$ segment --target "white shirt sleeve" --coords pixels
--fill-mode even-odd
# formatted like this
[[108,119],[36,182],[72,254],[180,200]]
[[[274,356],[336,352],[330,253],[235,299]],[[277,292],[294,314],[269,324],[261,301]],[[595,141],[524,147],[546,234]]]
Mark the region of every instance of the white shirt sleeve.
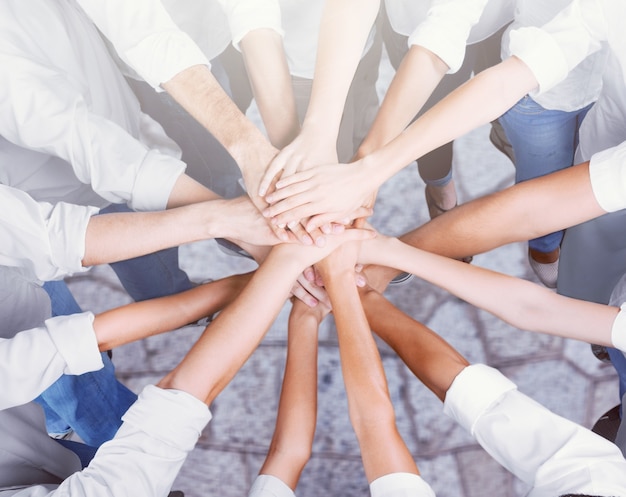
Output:
[[597,153],[593,155],[590,161],[589,170],[591,184],[593,192],[600,206],[607,212],[614,212],[626,208],[626,141],[619,145]]
[[616,317],[612,327],[611,338],[614,347],[618,349],[623,352],[626,352],[626,303],[623,303],[620,308],[620,310]]
[[398,473],[391,473],[378,478],[374,480],[370,483],[370,493],[371,497],[435,497],[434,491],[430,486],[420,475],[409,473],[400,472]]
[[[0,55],[0,78],[3,83],[0,87],[0,135],[19,146],[61,158],[70,164],[78,180],[91,186],[94,191],[107,200],[114,203],[128,203],[134,210],[161,210],[165,208],[170,194],[176,181],[186,168],[184,163],[155,149],[149,149],[117,124],[93,112],[84,95],[85,89],[72,78],[25,55],[14,55],[6,53]],[[100,2],[106,6],[111,2]]]
[[210,65],[206,57],[192,39],[175,24],[159,0],[106,0],[76,0],[101,31],[113,44],[117,52],[124,61],[135,70],[152,86],[156,88],[187,68],[196,65]]
[[85,250],[85,238],[89,219],[99,211],[94,207],[73,205],[62,202],[54,205],[44,202],[36,202],[26,192],[0,184],[0,202],[3,208],[0,212],[0,265],[25,268],[40,281],[50,281],[73,273],[88,270],[81,265]]
[[174,390],[164,390],[149,384],[141,393],[136,401],[122,418],[124,422],[113,439],[102,445],[87,468],[68,477],[55,490],[49,486],[39,485],[27,488],[15,494],[14,497],[42,497],[88,495],[92,497],[118,497],[123,495],[166,496],[188,454],[194,447],[204,428],[211,419],[211,413],[205,404],[185,392]]
[[607,35],[607,29],[602,9],[596,0],[575,0],[543,27],[523,27],[510,32],[509,52],[523,61],[531,69],[539,84],[538,90],[532,93],[533,96],[546,92],[566,78],[570,71],[589,55],[600,50]]
[[238,50],[240,41],[251,31],[262,28],[271,29],[277,32],[280,36],[284,36],[284,31],[282,27],[281,10],[278,0],[219,0],[227,17],[231,32],[232,43]]
[[421,22],[409,37],[408,46],[419,45],[431,51],[445,62],[450,68],[448,73],[455,73],[462,65],[465,55],[467,41],[472,27],[478,22],[488,0],[434,0],[426,18],[422,23]]
[[555,414],[517,390],[514,384],[495,369],[480,364],[467,367],[459,374],[446,394],[444,411],[468,430],[492,457],[523,481],[532,486],[542,495],[560,495],[568,493],[586,493],[594,495],[621,495],[626,489],[626,461],[617,446],[577,424]]
[[103,365],[93,326],[94,317],[91,312],[66,316],[60,316],[46,320],[44,326],[20,332],[11,339],[0,339],[0,382],[2,389],[0,396],[0,410],[30,402],[51,385],[63,374],[77,375],[100,369]]

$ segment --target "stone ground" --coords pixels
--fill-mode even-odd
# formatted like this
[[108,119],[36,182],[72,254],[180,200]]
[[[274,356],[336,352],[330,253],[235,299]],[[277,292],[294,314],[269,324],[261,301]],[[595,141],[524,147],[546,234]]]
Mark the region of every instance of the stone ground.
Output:
[[[587,344],[518,330],[415,277],[407,283],[390,288],[385,294],[396,306],[441,334],[472,362],[483,362],[498,368],[519,385],[520,390],[559,414],[590,428],[599,416],[618,403],[617,381],[612,367],[596,360]],[[214,417],[182,469],[174,488],[184,491],[187,497],[244,497],[263,461],[272,435],[286,351],[286,325],[289,307],[287,303],[261,345],[212,407]],[[440,402],[415,378],[392,351],[381,343],[380,348],[397,416],[398,427],[425,478],[440,497],[482,497],[486,495],[513,497],[524,495],[526,486],[492,460],[464,431],[442,415]],[[299,497],[367,495],[368,487],[362,468],[357,442],[348,419],[333,320],[327,320],[321,327],[319,359],[319,401],[318,426],[311,459],[302,476],[296,492]],[[456,141],[455,175],[460,201],[466,201],[512,184],[513,165],[489,143],[485,126]],[[115,349],[114,359],[120,379],[135,391],[159,379],[179,361],[202,330],[186,329]],[[421,181],[414,167],[405,168],[381,188],[372,223],[386,234],[400,234],[428,220]],[[181,265],[195,282],[252,269],[251,262],[221,253],[213,240],[180,247]],[[70,285],[85,310],[101,311],[130,301],[113,273],[106,265],[70,279]],[[512,244],[475,257],[473,264],[536,282],[527,262],[525,244]]]

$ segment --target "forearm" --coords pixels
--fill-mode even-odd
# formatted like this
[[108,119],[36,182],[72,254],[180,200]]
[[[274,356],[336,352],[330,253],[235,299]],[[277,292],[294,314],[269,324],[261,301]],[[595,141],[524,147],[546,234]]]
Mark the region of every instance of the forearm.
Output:
[[244,61],[254,96],[271,143],[280,150],[292,141],[298,134],[300,129],[289,69],[284,50],[282,38],[276,31],[269,29],[256,29],[247,34],[241,41],[240,45]]
[[526,65],[513,57],[479,74],[450,94],[425,113],[396,138],[386,146],[366,156],[363,160],[368,169],[376,170],[376,166],[384,165],[383,182],[410,162],[476,128],[493,120],[510,108],[524,95],[537,86],[537,82]]
[[427,387],[441,400],[445,399],[446,393],[452,382],[459,372],[469,364],[459,353],[437,334],[422,324],[400,311],[378,292],[370,290],[366,290],[361,293],[363,306],[369,323],[374,332],[381,338],[400,356],[403,361],[416,376]]
[[591,187],[588,162],[551,174],[518,184],[506,189],[462,205],[401,237],[404,242],[428,251],[455,258],[478,254],[509,243],[526,240],[569,227],[599,216],[606,212],[599,206]]
[[199,65],[188,68],[161,86],[176,100],[218,140],[234,158],[242,171],[259,168],[264,169],[276,152],[267,141],[258,128],[244,116],[224,91],[211,73],[208,67],[203,65]]
[[258,345],[283,305],[295,280],[304,267],[294,260],[283,260],[274,249],[233,303],[218,315],[180,364],[158,384],[163,388],[173,388],[185,391],[208,404],[218,395],[242,366]]
[[314,79],[310,102],[303,124],[303,132],[311,129],[320,135],[321,140],[336,142],[346,97],[366,43],[367,37],[374,23],[380,4],[379,0],[333,0],[325,2],[320,29]]
[[581,301],[559,295],[534,283],[420,250],[390,239],[389,249],[381,258],[385,259],[384,265],[393,265],[402,270],[410,272],[479,308],[486,310],[515,327],[525,330],[544,333],[611,346],[611,329],[618,309],[604,305]]
[[94,321],[94,328],[100,350],[109,350],[124,344],[150,336],[170,331],[211,315],[225,307],[236,298],[253,274],[251,273],[228,277],[201,285],[181,293],[165,297],[132,303],[125,306],[113,309],[97,315]]
[[422,107],[448,70],[448,66],[438,57],[430,51],[418,45],[413,45],[403,59],[389,87],[375,119],[366,137],[360,147],[358,155],[362,157],[385,145],[402,132]]
[[300,301],[294,300],[292,310],[289,317],[287,358],[279,404],[275,429],[268,455],[259,473],[272,475],[279,478],[295,491],[301,472],[310,456],[315,430],[317,406],[317,338],[320,318],[315,315],[316,311],[309,308]]

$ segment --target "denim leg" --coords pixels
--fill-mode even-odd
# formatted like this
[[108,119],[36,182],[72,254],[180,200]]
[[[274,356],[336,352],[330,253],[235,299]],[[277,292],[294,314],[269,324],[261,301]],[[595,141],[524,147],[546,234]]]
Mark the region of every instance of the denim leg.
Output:
[[[140,301],[178,293],[194,287],[186,273],[179,268],[178,246],[142,256],[110,264],[111,267],[117,275],[122,285],[134,301]],[[113,204],[101,210],[101,213],[120,212],[128,212],[131,210],[124,204]]]
[[[51,433],[65,433],[70,426],[88,445],[96,447],[113,437],[121,424],[121,417],[136,399],[136,395],[119,382],[116,378],[113,364],[106,354],[102,354],[104,369],[77,376],[73,375],[64,375],[39,396],[36,401],[42,405],[46,414],[47,429]],[[44,287],[50,297],[52,305],[52,316],[65,315],[82,312],[64,281],[45,282]]]
[[[582,120],[591,106],[578,111],[568,112],[544,109],[529,96],[525,96],[512,108],[499,118],[501,124],[514,150],[516,173],[515,181],[517,183],[548,174],[572,166],[578,141],[578,131]],[[546,253],[556,249],[561,243],[564,232],[560,231],[531,240],[528,245],[533,249]]]

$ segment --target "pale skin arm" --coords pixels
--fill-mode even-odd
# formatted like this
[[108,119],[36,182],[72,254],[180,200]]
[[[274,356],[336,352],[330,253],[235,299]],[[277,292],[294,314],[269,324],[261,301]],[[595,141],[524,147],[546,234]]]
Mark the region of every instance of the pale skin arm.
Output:
[[420,474],[409,451],[397,430],[394,413],[381,360],[361,304],[353,273],[356,253],[353,247],[345,247],[349,252],[342,253],[342,248],[318,265],[331,299],[336,325],[343,373],[351,421],[358,439],[365,472],[368,482],[390,473],[401,472]]
[[351,82],[357,67],[369,33],[378,12],[380,0],[331,0],[325,2],[319,36],[315,73],[310,102],[303,122],[301,134],[273,160],[260,183],[259,194],[263,196],[268,193],[272,180],[280,173],[284,177],[314,165],[337,161],[336,145],[343,108]]
[[439,57],[427,49],[418,45],[412,45],[405,55],[389,87],[379,110],[373,123],[357,153],[357,158],[363,157],[380,148],[388,143],[403,131],[413,118],[421,109],[433,91],[450,68]]
[[279,150],[286,146],[298,135],[300,128],[289,70],[284,50],[282,37],[272,29],[257,29],[248,33],[240,42],[240,46],[248,76],[257,105],[271,143]]
[[301,271],[329,253],[342,242],[373,237],[372,232],[361,230],[347,230],[344,234],[328,237],[328,244],[322,248],[290,244],[283,244],[275,246],[266,259],[236,299],[211,323],[180,364],[159,382],[158,387],[183,390],[209,405],[230,381],[256,348],[279,312],[288,296],[292,283]]
[[84,266],[89,266],[125,260],[159,250],[201,240],[219,237],[238,240],[245,240],[257,246],[272,246],[280,241],[271,230],[247,197],[237,199],[227,200],[218,199],[189,205],[163,211],[149,212],[110,213],[91,217],[87,227],[85,239],[85,254],[82,261]]
[[447,96],[425,113],[385,146],[351,164],[335,164],[318,166],[279,180],[275,191],[265,197],[270,205],[263,214],[277,224],[288,223],[296,219],[310,218],[306,225],[307,231],[332,221],[337,212],[353,211],[389,178],[412,161],[448,142],[498,117],[516,103],[519,99],[537,86],[536,78],[525,64],[514,56],[482,72]]
[[362,254],[365,258],[377,264],[391,266],[412,273],[425,280],[440,287],[471,304],[487,311],[515,327],[525,330],[549,334],[612,347],[611,336],[612,326],[619,309],[615,307],[565,297],[534,283],[420,250],[405,244],[394,238],[379,237],[374,241],[363,245]]
[[330,309],[322,304],[315,309],[308,308],[299,301],[295,300],[289,317],[287,357],[275,428],[267,457],[259,474],[269,474],[280,479],[294,491],[302,471],[310,457],[315,432],[317,409],[317,364],[318,326]]

